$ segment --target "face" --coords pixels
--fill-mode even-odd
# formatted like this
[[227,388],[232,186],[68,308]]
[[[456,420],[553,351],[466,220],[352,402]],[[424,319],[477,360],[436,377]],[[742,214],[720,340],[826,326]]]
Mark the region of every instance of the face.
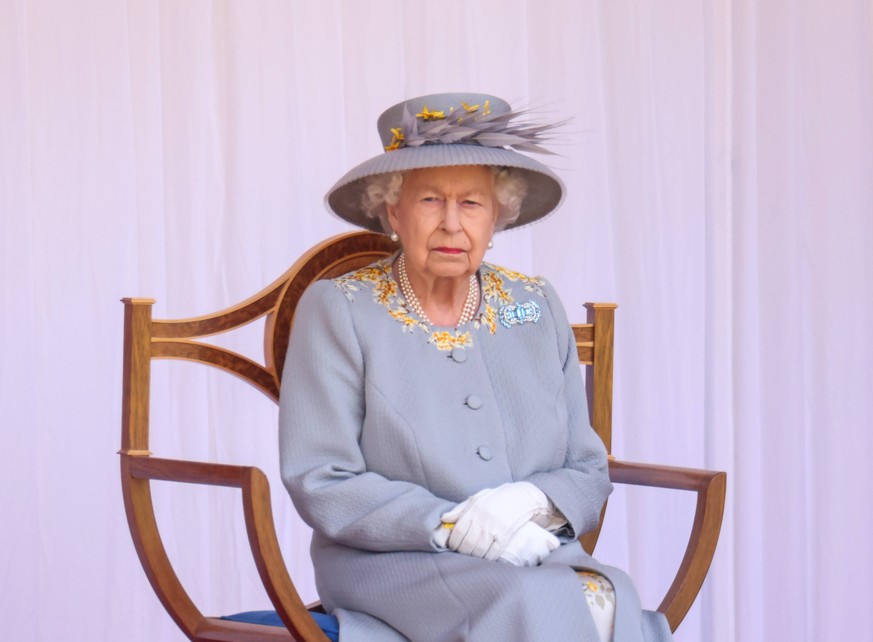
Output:
[[494,178],[490,168],[483,166],[459,166],[414,170],[405,175],[397,205],[387,207],[390,224],[401,240],[406,256],[408,272],[423,278],[467,277],[478,269],[493,233],[498,210],[497,202],[494,196]]

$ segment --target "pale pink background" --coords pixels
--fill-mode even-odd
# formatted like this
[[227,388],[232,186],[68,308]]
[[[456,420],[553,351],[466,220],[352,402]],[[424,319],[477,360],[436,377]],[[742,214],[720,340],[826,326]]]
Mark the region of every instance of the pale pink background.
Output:
[[[717,558],[702,594],[677,637],[682,642],[873,640],[871,473],[873,409],[873,9],[869,0],[804,3],[793,0],[513,0],[420,2],[183,0],[0,0],[0,453],[0,610],[4,640],[150,641],[183,639],[159,605],[134,555],[121,505],[116,451],[119,445],[122,296],[155,296],[157,316],[192,316],[235,303],[277,277],[305,248],[348,227],[325,213],[321,196],[343,171],[380,150],[373,123],[382,109],[409,96],[445,90],[484,90],[574,120],[551,163],[568,184],[567,202],[552,218],[531,228],[498,236],[490,260],[551,278],[575,319],[582,319],[584,300],[618,301],[615,452],[622,458],[728,470],[728,507]],[[277,477],[275,410],[255,392],[223,375],[178,363],[161,363],[154,375],[154,450],[162,455],[257,464],[270,473],[283,545],[304,599],[314,599],[305,528],[293,514]],[[203,609],[211,613],[267,607],[247,551],[238,498],[231,492],[157,486],[156,495],[170,553]],[[599,556],[631,571],[648,606],[656,606],[689,529],[691,502],[668,492],[619,492],[612,505]],[[258,329],[250,330],[233,345],[256,354]]]

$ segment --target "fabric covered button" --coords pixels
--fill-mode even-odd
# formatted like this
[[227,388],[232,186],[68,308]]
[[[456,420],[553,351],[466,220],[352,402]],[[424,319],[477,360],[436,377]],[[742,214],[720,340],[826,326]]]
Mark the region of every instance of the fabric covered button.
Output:
[[482,407],[483,403],[482,399],[476,395],[469,395],[466,399],[465,404],[471,409],[476,410]]
[[490,461],[493,456],[491,449],[486,445],[478,446],[477,453],[480,458],[485,461]]
[[451,358],[457,363],[464,363],[467,359],[467,354],[466,350],[459,348],[454,348],[451,353]]

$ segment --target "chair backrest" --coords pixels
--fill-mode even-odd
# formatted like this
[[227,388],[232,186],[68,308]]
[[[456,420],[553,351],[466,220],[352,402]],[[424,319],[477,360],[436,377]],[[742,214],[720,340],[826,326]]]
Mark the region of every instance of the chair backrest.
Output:
[[[308,251],[278,280],[240,304],[213,314],[180,320],[155,320],[151,315],[153,299],[123,298],[125,309],[121,458],[123,495],[133,540],[149,580],[168,612],[191,640],[253,640],[245,625],[203,617],[179,581],[166,554],[157,528],[149,485],[151,479],[239,487],[242,491],[248,534],[255,561],[268,594],[289,632],[259,633],[265,639],[325,640],[310,618],[285,569],[274,531],[266,478],[257,468],[162,459],[151,455],[149,444],[150,363],[152,359],[182,359],[215,366],[231,373],[259,389],[273,401],[278,401],[284,361],[297,304],[303,291],[316,280],[338,276],[391,254],[398,248],[386,236],[360,231],[330,238]],[[608,449],[611,445],[612,422],[613,304],[588,304],[588,323],[573,325],[580,362],[588,366],[586,380],[591,422]],[[200,339],[233,330],[266,316],[263,363]],[[581,539],[586,549],[592,552],[601,527]]]

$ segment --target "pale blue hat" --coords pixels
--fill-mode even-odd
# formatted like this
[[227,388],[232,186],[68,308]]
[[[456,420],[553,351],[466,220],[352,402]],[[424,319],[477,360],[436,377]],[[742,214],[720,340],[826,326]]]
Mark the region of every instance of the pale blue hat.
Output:
[[564,195],[563,183],[554,172],[542,163],[515,150],[549,154],[540,144],[548,139],[549,132],[564,123],[538,124],[525,119],[519,120],[526,112],[513,112],[506,101],[492,95],[469,93],[440,93],[413,98],[392,106],[379,117],[377,126],[385,152],[358,165],[343,176],[326,195],[326,206],[335,214],[354,225],[382,233],[380,221],[366,215],[362,206],[362,197],[367,177],[375,175],[424,168],[469,165],[485,165],[511,168],[521,174],[527,183],[527,194],[522,202],[518,218],[504,229],[522,226],[544,217],[559,205]]

